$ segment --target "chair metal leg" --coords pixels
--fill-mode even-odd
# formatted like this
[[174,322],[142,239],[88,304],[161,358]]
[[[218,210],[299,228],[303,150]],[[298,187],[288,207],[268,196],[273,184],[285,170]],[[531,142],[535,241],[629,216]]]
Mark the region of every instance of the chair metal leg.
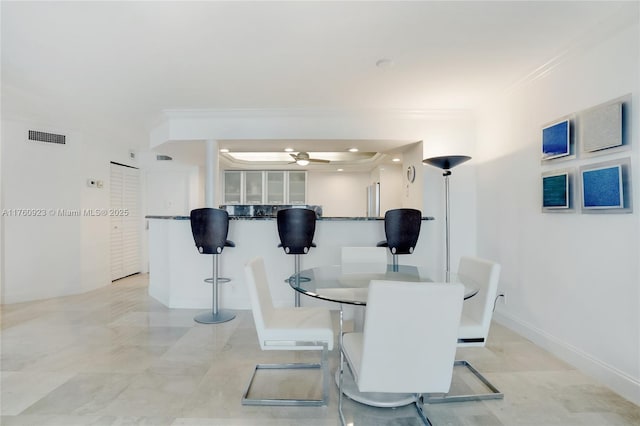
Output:
[[[314,342],[305,344],[313,344],[322,347],[321,363],[295,363],[273,364],[258,364],[255,368],[248,385],[243,395],[241,402],[242,405],[277,406],[325,406],[328,404],[329,390],[328,344],[326,342],[318,343]],[[322,372],[323,389],[322,394],[322,399],[300,399],[272,398],[256,399],[248,397],[254,380],[258,370],[267,370],[279,369],[281,370],[304,369],[320,369]]]
[[417,394],[416,397],[415,403],[414,403],[419,416],[423,422],[426,426],[433,426],[432,424],[426,415],[424,411],[424,398],[422,394]]
[[447,394],[443,396],[429,396],[425,399],[427,403],[441,403],[456,402],[475,401],[484,400],[503,399],[505,395],[501,392],[491,383],[476,369],[466,360],[456,360],[453,366],[462,366],[466,367],[486,386],[491,390],[491,393],[464,395],[451,395]]
[[229,321],[235,318],[235,313],[224,310],[219,310],[218,305],[218,255],[213,255],[212,268],[213,268],[212,297],[212,311],[199,314],[194,317],[194,320],[199,323],[208,324],[215,324]]
[[341,426],[346,426],[346,421],[343,413],[342,406],[343,391],[342,393],[343,382],[344,356],[342,349],[343,347],[342,343],[343,333],[343,312],[341,304],[340,314],[340,318],[339,325],[340,323],[339,336],[339,346],[340,356],[339,373],[338,394],[339,392],[338,407],[339,415],[341,422]]

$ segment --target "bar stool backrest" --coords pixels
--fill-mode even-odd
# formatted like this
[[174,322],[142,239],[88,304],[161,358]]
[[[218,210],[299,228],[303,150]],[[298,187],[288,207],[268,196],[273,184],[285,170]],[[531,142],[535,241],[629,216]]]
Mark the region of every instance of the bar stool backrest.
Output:
[[282,247],[287,254],[306,254],[313,245],[313,240],[316,224],[316,214],[313,210],[301,208],[280,209],[277,214],[277,222],[278,232]]
[[228,233],[229,223],[229,218],[226,210],[206,208],[192,210],[190,215],[192,232],[196,247],[201,254],[220,254],[224,248]]
[[415,247],[418,239],[421,225],[421,211],[416,209],[402,208],[398,209],[388,210],[385,214],[385,232],[387,244],[392,254],[409,254],[413,253]]

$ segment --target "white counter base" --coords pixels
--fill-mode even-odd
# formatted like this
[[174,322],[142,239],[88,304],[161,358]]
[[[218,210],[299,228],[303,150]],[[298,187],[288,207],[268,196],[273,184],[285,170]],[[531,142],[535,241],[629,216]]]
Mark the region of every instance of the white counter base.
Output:
[[[149,294],[169,308],[211,308],[211,287],[202,280],[212,275],[211,256],[199,254],[193,240],[189,220],[165,219],[149,219],[149,257],[150,269]],[[276,246],[279,242],[276,220],[231,220],[228,238],[236,243],[236,248],[225,248],[219,260],[219,275],[231,278],[232,282],[220,284],[220,309],[250,309],[250,302],[244,279],[244,265],[253,258],[259,256],[264,258],[275,306],[294,306],[294,292],[284,279],[293,273],[295,259]],[[302,269],[323,265],[340,263],[341,246],[375,246],[377,242],[384,240],[384,222],[380,220],[372,221],[345,220],[335,221],[317,221],[314,242],[318,245],[300,258]],[[433,243],[430,239],[431,229],[439,223],[432,221],[423,221],[419,240],[415,252],[411,255],[399,256],[400,263],[436,268],[439,256],[428,255],[434,252]],[[303,306],[329,306],[336,309],[338,305],[304,296],[300,298]],[[388,254],[389,263],[392,257]]]

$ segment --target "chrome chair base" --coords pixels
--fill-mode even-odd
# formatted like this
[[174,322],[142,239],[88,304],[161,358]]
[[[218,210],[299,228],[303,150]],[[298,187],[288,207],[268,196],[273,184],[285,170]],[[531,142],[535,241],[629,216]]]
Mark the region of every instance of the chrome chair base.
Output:
[[[342,351],[341,352],[340,366],[336,372],[336,375],[339,395],[338,406],[339,416],[342,426],[353,423],[347,423],[344,415],[342,399],[343,398],[343,394],[353,401],[371,406],[386,407],[395,407],[413,404],[416,409],[418,415],[425,426],[433,426],[431,422],[428,418],[424,410],[424,396],[421,394],[401,394],[406,399],[396,404],[386,405],[369,404],[369,402],[359,401],[357,397],[355,398],[347,392],[345,392],[345,385],[344,380],[347,375],[344,366],[344,357]],[[347,368],[352,377],[351,366],[347,364]]]
[[[322,358],[320,363],[294,363],[272,364],[257,364],[242,398],[241,405],[271,406],[325,406],[328,404],[329,390],[328,344],[322,343]],[[322,372],[322,399],[300,399],[272,398],[256,399],[248,397],[249,393],[258,370],[275,370],[320,369]]]
[[230,311],[224,310],[220,310],[215,314],[211,311],[205,312],[197,315],[194,317],[194,321],[204,324],[216,324],[226,322],[231,320],[235,318],[236,314]]
[[424,400],[423,395],[420,395],[416,397],[415,406],[419,416],[425,425],[426,426],[433,426],[431,422],[426,415],[424,411],[423,404],[424,406]]
[[424,398],[426,403],[439,403],[458,402],[473,401],[486,400],[503,399],[505,395],[501,392],[491,383],[476,369],[466,360],[456,360],[453,366],[463,366],[469,369],[485,386],[491,390],[491,393],[464,395],[452,395],[446,394],[443,396],[428,396]]

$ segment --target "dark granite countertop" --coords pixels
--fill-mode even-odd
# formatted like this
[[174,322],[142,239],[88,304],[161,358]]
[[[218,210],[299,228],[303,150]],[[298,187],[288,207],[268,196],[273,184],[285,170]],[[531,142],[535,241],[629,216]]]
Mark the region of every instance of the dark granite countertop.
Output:
[[[382,217],[321,217],[317,219],[320,221],[374,221],[378,220],[381,221],[385,219]],[[255,216],[229,216],[229,220],[275,220],[275,217],[263,216],[253,217]],[[167,216],[153,215],[149,215],[144,217],[147,219],[154,219],[177,220],[190,220],[190,216]],[[422,220],[435,220],[435,217],[422,217]]]

